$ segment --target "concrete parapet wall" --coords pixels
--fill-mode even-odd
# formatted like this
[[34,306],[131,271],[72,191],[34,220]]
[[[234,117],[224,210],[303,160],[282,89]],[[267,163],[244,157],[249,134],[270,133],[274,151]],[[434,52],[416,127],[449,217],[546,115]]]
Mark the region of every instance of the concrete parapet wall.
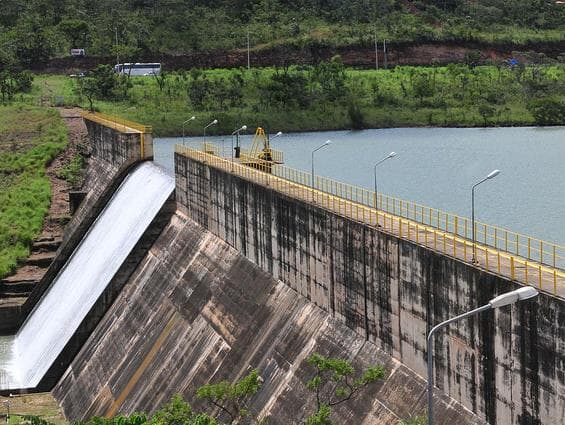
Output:
[[98,122],[91,119],[89,115],[85,115],[85,122],[88,132],[92,148],[92,152],[94,156],[118,167],[130,165],[141,160],[151,160],[153,156],[152,134],[143,134],[139,132],[126,130],[126,126],[121,132],[119,124],[115,125],[111,122]]
[[[290,197],[177,154],[175,160],[177,183],[176,194],[179,208],[195,221],[228,243],[262,269],[285,283],[326,312],[339,323],[375,344],[382,350],[422,376],[426,375],[426,335],[433,324],[486,303],[496,295],[516,288],[518,284],[427,248]],[[565,330],[565,300],[542,293],[537,299],[483,314],[479,317],[455,324],[437,337],[435,347],[435,376],[437,385],[448,395],[492,424],[562,424],[565,420]]]

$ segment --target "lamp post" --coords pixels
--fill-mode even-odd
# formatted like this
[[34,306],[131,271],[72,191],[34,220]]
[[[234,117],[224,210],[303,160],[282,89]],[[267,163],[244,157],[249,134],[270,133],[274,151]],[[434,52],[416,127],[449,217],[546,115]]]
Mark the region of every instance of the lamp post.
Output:
[[233,144],[234,139],[233,136],[237,134],[237,141],[235,149],[236,149],[236,153],[235,157],[238,158],[240,157],[239,152],[240,154],[239,147],[239,133],[240,131],[244,131],[248,128],[246,127],[248,126],[244,125],[242,126],[231,133],[232,148],[231,151],[232,162],[233,162],[234,156],[234,142]]
[[475,221],[475,210],[474,206],[475,194],[475,188],[486,181],[491,179],[495,177],[500,174],[500,170],[495,169],[484,178],[480,181],[472,186],[472,242],[473,248],[472,263],[477,263],[476,254],[476,242]]
[[250,32],[251,31],[247,30],[247,69],[250,70]]
[[492,299],[485,305],[442,322],[432,328],[428,335],[427,342],[427,351],[428,369],[427,373],[428,377],[427,381],[428,405],[428,425],[433,425],[433,345],[432,345],[434,333],[452,323],[461,319],[476,315],[482,312],[498,308],[524,300],[538,296],[538,291],[534,288],[530,286],[526,286],[516,290],[502,294]]
[[193,116],[183,122],[182,125],[182,136],[183,146],[185,143],[185,124],[193,120],[195,120],[195,116]]
[[204,137],[206,137],[206,132],[207,128],[208,128],[213,125],[215,125],[219,122],[217,121],[219,120],[215,119],[214,120],[204,127]]
[[332,143],[331,140],[328,140],[312,151],[311,158],[311,169],[312,167],[311,174],[311,182],[313,189],[315,185],[314,182],[314,175],[315,177],[314,170],[314,154],[319,150],[325,147],[330,145]]
[[9,423],[10,417],[10,402],[6,400],[3,403],[7,411],[6,418],[6,423]]
[[375,202],[375,209],[377,209],[377,166],[383,162],[389,159],[393,158],[397,155],[394,151],[389,153],[386,157],[377,162],[374,166],[374,182]]

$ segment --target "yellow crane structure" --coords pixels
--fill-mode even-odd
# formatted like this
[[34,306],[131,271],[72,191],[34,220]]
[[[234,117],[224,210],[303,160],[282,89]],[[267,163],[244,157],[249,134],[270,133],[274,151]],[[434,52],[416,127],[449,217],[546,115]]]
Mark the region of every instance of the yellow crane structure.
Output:
[[257,127],[252,143],[252,147],[249,151],[241,149],[241,163],[256,168],[264,169],[268,172],[271,172],[271,168],[273,164],[281,164],[284,162],[283,157],[283,152],[278,150],[272,149],[270,145],[269,138],[262,127]]

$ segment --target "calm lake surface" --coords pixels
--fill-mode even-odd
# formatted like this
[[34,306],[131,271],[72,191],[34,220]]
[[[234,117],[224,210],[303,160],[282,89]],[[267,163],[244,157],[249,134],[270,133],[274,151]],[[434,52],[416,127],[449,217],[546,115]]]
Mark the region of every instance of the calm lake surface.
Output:
[[[315,153],[315,173],[372,190],[374,183],[373,168],[376,162],[395,150],[397,156],[384,162],[377,167],[378,185],[379,192],[464,216],[471,217],[471,187],[494,169],[501,169],[501,175],[484,183],[476,189],[475,209],[477,220],[565,246],[565,127],[539,128],[485,128],[473,129],[451,128],[409,128],[301,133],[287,134],[272,140],[271,147],[284,151],[286,166],[311,171],[311,151],[329,139],[333,143]],[[182,138],[155,138],[155,161],[172,171],[174,145],[182,142]],[[228,156],[231,148],[231,135],[206,138],[223,146]],[[186,145],[200,148],[204,138],[186,138]],[[243,147],[251,144],[252,136],[246,134],[241,140]]]

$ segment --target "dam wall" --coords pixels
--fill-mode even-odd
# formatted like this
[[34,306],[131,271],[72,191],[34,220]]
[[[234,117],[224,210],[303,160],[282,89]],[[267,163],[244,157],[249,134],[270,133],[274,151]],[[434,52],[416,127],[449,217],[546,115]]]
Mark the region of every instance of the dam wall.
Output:
[[[180,211],[228,244],[271,276],[287,285],[330,316],[335,323],[350,330],[421,376],[426,376],[426,333],[437,323],[486,303],[494,296],[520,287],[518,283],[375,228],[336,214],[313,204],[307,203],[201,162],[176,153],[175,160],[177,204]],[[512,305],[454,324],[436,336],[434,370],[436,385],[444,392],[490,424],[563,424],[565,416],[565,312],[564,300],[542,292],[536,299]]]
[[[263,380],[262,389],[249,401],[252,414],[276,425],[302,424],[305,417],[314,413],[315,394],[306,388],[306,382],[314,376],[314,371],[305,360],[313,353],[349,359],[359,369],[378,363],[386,368],[386,377],[349,402],[336,406],[333,418],[335,424],[395,424],[422,412],[426,402],[425,381],[411,370],[319,307],[282,282],[275,279],[221,239],[197,224],[178,210],[52,392],[70,421],[83,420],[96,415],[105,416],[142,411],[152,413],[179,392],[198,411],[213,411],[211,407],[195,397],[196,389],[205,384],[224,380],[235,381],[256,367]],[[438,424],[482,424],[470,412],[446,397],[436,397]]]

